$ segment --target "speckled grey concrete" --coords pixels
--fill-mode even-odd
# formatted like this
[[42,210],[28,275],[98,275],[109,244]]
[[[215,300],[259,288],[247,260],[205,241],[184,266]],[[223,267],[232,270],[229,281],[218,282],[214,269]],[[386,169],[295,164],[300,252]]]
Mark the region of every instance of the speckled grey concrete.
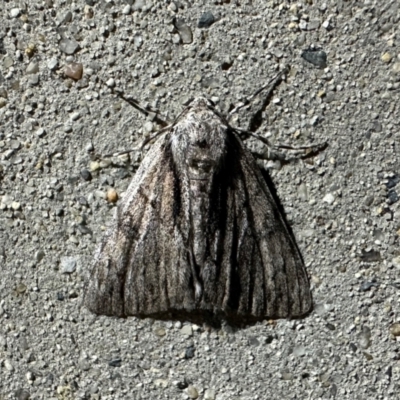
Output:
[[[197,1],[40,0],[30,2],[0,1],[0,399],[202,399],[231,400],[280,399],[399,399],[399,313],[400,223],[399,88],[400,82],[399,1],[364,1],[288,2],[259,0]],[[143,155],[134,151],[128,164],[123,157],[105,158],[107,154],[134,147],[159,127],[111,93],[104,80],[172,119],[193,96],[206,95],[224,112],[251,94],[288,63],[292,68],[286,82],[278,87],[257,131],[277,142],[298,145],[328,141],[329,147],[306,162],[298,160],[280,168],[266,161],[272,179],[309,271],[316,310],[303,320],[267,322],[238,330],[227,325],[215,330],[180,322],[96,317],[81,306],[83,283],[88,274],[92,255],[115,206],[106,201],[107,191],[113,187],[121,197]],[[311,45],[327,54],[326,67],[320,68],[300,56]],[[83,64],[83,78],[75,81],[65,75],[65,66],[74,62]],[[246,127],[252,110],[240,113],[235,125]],[[249,146],[263,147],[261,143],[249,140]]]

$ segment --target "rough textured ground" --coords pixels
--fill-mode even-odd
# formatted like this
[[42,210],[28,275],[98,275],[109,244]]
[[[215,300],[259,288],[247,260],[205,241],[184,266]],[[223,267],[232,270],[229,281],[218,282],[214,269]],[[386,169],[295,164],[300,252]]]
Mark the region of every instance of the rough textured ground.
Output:
[[[399,399],[399,323],[400,265],[399,152],[400,14],[398,1],[271,1],[259,0],[197,1],[41,0],[29,2],[2,0],[0,10],[0,399],[185,399],[190,398],[226,400],[283,399]],[[83,283],[88,274],[92,255],[115,206],[104,198],[111,187],[121,196],[143,156],[135,151],[128,163],[123,157],[105,158],[107,154],[136,146],[159,126],[113,95],[102,80],[173,118],[191,98],[202,94],[214,100],[223,113],[252,93],[288,63],[292,68],[286,83],[279,85],[257,131],[275,141],[298,145],[328,141],[329,147],[308,162],[296,161],[282,167],[270,162],[270,173],[306,263],[311,279],[316,310],[303,320],[260,323],[240,330],[225,325],[219,330],[178,322],[96,317],[81,306]],[[319,67],[301,58],[302,51],[312,45],[327,52],[326,67]],[[83,64],[83,78],[75,81],[65,75],[65,66],[74,62]],[[216,21],[209,27],[197,27],[204,12],[212,13]],[[246,128],[251,109],[240,114],[235,124]]]

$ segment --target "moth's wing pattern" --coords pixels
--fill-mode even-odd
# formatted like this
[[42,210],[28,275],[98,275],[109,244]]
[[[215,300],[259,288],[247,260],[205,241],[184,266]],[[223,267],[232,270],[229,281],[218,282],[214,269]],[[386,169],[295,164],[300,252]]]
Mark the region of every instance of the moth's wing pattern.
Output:
[[208,225],[209,229],[208,258],[201,273],[204,288],[202,308],[209,308],[212,303],[215,312],[219,311],[234,320],[246,320],[270,318],[298,317],[308,313],[312,307],[312,301],[307,274],[299,251],[288,229],[261,171],[252,155],[235,135],[231,133],[225,165],[218,176],[212,192],[213,200]]
[[86,292],[85,303],[90,310],[97,314],[121,316],[147,316],[163,318],[172,316],[184,319],[206,318],[212,314],[237,322],[253,321],[269,317],[297,317],[305,314],[313,308],[308,279],[301,256],[260,170],[251,154],[229,127],[226,132],[227,150],[220,168],[213,175],[208,209],[202,210],[202,216],[206,215],[204,227],[205,253],[201,263],[194,261],[193,218],[197,217],[191,208],[193,196],[185,162],[172,154],[171,142],[175,137],[168,133],[154,144],[142,162],[119,207],[112,226],[98,250]]
[[[312,307],[312,299],[307,275],[301,255],[271,192],[253,156],[242,145],[241,154],[241,166],[243,180],[238,181],[243,185],[241,190],[235,191],[236,201],[239,205],[236,213],[247,213],[245,219],[252,222],[253,233],[247,232],[243,239],[244,244],[247,238],[248,245],[253,246],[255,258],[252,262],[261,269],[255,275],[261,279],[256,279],[253,291],[252,306],[257,313],[263,309],[265,315],[273,317],[297,317],[308,313]],[[239,256],[245,256],[246,252],[244,247]],[[237,263],[243,269],[244,262]],[[242,206],[248,204],[247,208]]]
[[194,307],[192,290],[186,290],[192,283],[193,277],[187,260],[188,248],[188,232],[179,227],[189,227],[189,223],[181,220],[187,218],[189,195],[184,193],[185,187],[182,176],[177,177],[170,149],[170,137],[167,133],[153,145],[143,160],[118,208],[111,227],[97,250],[92,270],[85,293],[85,304],[94,313],[112,316],[147,315],[167,312],[171,305],[178,304],[181,309]]

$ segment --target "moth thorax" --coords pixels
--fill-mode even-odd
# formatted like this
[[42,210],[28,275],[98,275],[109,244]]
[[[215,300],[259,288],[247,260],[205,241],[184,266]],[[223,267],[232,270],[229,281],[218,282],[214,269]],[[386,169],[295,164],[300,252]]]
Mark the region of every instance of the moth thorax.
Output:
[[186,162],[188,166],[189,178],[191,180],[210,180],[221,162],[222,151],[221,146],[216,144],[212,137],[206,137],[204,138],[199,138],[190,142],[187,148],[186,158]]

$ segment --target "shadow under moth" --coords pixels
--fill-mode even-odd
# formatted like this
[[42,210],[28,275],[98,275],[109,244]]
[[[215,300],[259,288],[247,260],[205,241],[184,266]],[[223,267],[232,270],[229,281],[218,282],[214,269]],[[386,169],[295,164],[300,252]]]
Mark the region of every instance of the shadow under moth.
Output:
[[85,305],[96,314],[123,317],[129,316],[191,320],[214,318],[243,323],[270,318],[302,317],[312,309],[312,298],[305,266],[294,239],[254,157],[241,140],[242,131],[231,126],[226,118],[217,111],[209,100],[197,97],[173,123],[160,131],[157,139],[145,156],[116,211],[112,225],[95,254],[94,263],[85,291]]

